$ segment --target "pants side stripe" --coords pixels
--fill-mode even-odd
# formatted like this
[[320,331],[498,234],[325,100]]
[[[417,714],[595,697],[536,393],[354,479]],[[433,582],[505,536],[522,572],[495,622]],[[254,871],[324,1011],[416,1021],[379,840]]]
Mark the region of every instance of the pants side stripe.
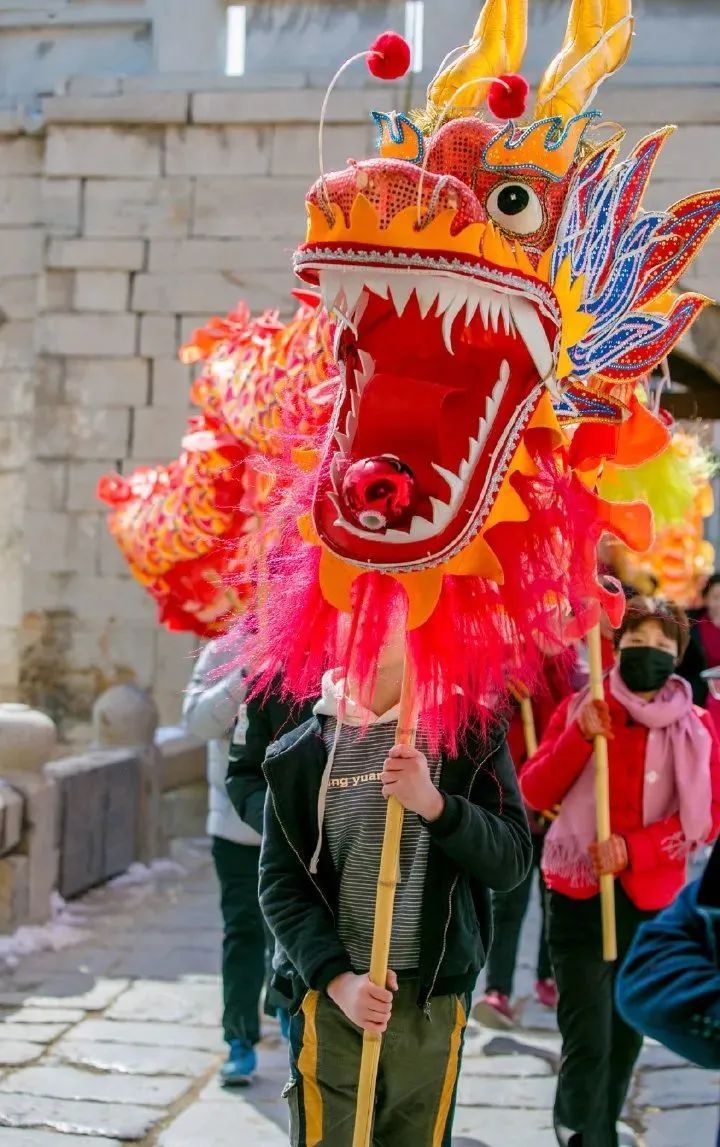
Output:
[[305,1120],[306,1147],[317,1147],[322,1143],[323,1123],[323,1110],[322,1097],[317,1078],[318,1048],[316,1017],[318,995],[317,991],[310,991],[306,996],[302,1006],[304,1022],[303,1045],[298,1060],[298,1069],[302,1078],[302,1098]]
[[432,1147],[442,1147],[451,1106],[458,1075],[462,1035],[466,1022],[466,1015],[459,998],[456,1003],[456,1021],[450,1039],[448,1060],[440,1099],[438,1112],[433,1132]]

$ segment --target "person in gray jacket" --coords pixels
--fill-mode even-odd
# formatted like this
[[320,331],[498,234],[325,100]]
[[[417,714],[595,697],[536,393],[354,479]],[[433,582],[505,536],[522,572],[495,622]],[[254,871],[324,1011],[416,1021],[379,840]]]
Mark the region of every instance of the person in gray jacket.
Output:
[[246,690],[242,669],[236,668],[218,676],[218,671],[228,663],[230,655],[220,639],[214,639],[206,645],[197,659],[184,702],[184,719],[187,730],[208,743],[209,812],[207,830],[212,839],[212,853],[219,882],[224,929],[222,963],[224,1006],[223,1022],[224,1036],[229,1048],[228,1057],[221,1069],[221,1082],[226,1086],[242,1086],[250,1083],[257,1066],[255,1046],[260,1040],[260,1003],[266,972],[266,934],[258,899],[258,873],[261,837],[236,812],[225,788],[231,737],[242,738],[246,722],[244,700]]

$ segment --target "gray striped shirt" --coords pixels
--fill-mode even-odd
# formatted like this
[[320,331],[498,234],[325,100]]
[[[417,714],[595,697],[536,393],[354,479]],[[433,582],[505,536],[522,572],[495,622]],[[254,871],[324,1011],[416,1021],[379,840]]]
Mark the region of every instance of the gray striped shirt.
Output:
[[[354,970],[358,973],[369,971],[377,884],[387,804],[382,795],[381,775],[384,762],[395,741],[397,722],[369,725],[366,730],[343,726],[335,753],[326,802],[324,832],[339,880],[338,933],[350,956]],[[389,964],[395,971],[417,970],[419,965],[421,908],[429,847],[429,834],[415,814],[407,813],[404,821],[400,853],[400,883],[396,891]],[[328,717],[323,728],[326,751],[331,752],[336,733],[336,718]],[[437,786],[440,773],[440,757],[428,757],[431,776]]]

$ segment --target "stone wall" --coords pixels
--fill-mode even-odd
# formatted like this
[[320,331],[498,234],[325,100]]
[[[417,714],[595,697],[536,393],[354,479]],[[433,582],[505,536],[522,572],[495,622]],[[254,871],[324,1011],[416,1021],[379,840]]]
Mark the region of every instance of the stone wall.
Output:
[[[102,473],[168,460],[177,454],[188,413],[189,372],[176,359],[177,346],[212,313],[225,313],[242,295],[256,309],[279,305],[286,314],[291,310],[289,256],[303,230],[303,195],[316,170],[316,122],[320,93],[205,94],[151,93],[92,98],[60,97],[45,100],[41,136],[5,135],[0,140],[0,219],[13,230],[0,269],[0,304],[7,317],[0,334],[5,403],[3,427],[11,447],[4,452],[5,505],[17,508],[2,518],[6,584],[22,588],[22,598],[5,597],[2,607],[9,653],[3,658],[5,696],[12,695],[18,664],[13,645],[19,616],[23,617],[19,671],[24,696],[56,717],[83,717],[98,691],[119,678],[153,683],[163,719],[174,720],[196,641],[158,631],[151,601],[130,579],[106,527],[94,490]],[[344,163],[347,154],[366,154],[372,145],[367,101],[340,92],[327,129],[326,150],[330,163]]]
[[[279,86],[268,90],[142,91],[136,86],[107,95],[61,95],[43,100],[41,117],[30,124],[16,113],[0,113],[0,468],[0,575],[4,589],[0,611],[0,698],[13,698],[20,683],[23,695],[58,718],[84,718],[96,694],[113,681],[133,679],[153,686],[163,721],[175,720],[195,641],[158,630],[151,601],[130,578],[105,528],[103,511],[94,498],[99,475],[175,457],[188,411],[188,372],[176,360],[177,345],[212,313],[225,312],[242,296],[255,308],[290,309],[290,254],[303,232],[303,195],[317,172],[317,122],[322,90]],[[624,121],[633,137],[673,119],[682,126],[658,164],[650,202],[658,206],[720,180],[720,105],[714,88],[633,88],[609,86],[602,102],[608,118]],[[370,108],[405,104],[405,89],[338,90],[331,101],[324,145],[329,167],[371,152]],[[712,243],[687,281],[711,294],[720,294],[720,243]]]

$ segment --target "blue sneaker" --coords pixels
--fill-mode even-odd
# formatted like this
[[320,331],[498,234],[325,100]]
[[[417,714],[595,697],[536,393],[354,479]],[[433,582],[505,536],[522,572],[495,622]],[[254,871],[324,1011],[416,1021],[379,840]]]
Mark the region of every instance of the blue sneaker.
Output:
[[239,1039],[229,1040],[229,1052],[227,1060],[220,1069],[220,1081],[222,1086],[229,1087],[238,1087],[250,1085],[257,1067],[257,1056],[252,1046],[248,1041]]
[[279,1021],[280,1031],[283,1039],[287,1042],[289,1042],[290,1030],[290,1015],[289,1010],[282,1008],[277,1008],[277,1016]]

